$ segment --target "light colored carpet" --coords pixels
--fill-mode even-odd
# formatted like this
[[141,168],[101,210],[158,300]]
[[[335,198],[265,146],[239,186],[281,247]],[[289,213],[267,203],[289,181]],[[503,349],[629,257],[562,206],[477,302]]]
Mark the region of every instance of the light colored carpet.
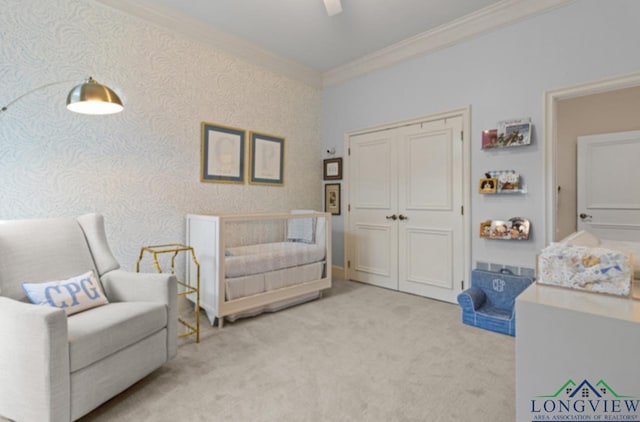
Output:
[[176,358],[146,378],[85,417],[81,421],[295,421],[444,421],[511,422],[515,419],[515,345],[514,338],[462,325],[458,306],[352,282],[337,281],[322,299],[282,311],[226,324],[222,330],[210,327],[206,318],[202,319],[203,332],[200,345],[189,339],[183,339]]

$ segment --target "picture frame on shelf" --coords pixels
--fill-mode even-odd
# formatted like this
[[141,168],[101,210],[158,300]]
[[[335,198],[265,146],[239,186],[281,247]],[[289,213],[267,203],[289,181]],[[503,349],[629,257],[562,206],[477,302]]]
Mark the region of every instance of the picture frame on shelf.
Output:
[[284,186],[284,180],[285,138],[256,132],[250,132],[250,175],[249,184],[280,186]]
[[497,183],[496,187],[497,189],[497,193],[509,193],[520,192],[522,191],[521,180],[520,174],[514,170],[494,170],[486,173],[485,175],[488,177],[497,178]]
[[228,183],[244,183],[245,179],[245,145],[246,131],[242,129],[205,122],[201,122],[201,182]]
[[480,223],[480,237],[489,238],[491,233],[491,225],[492,221],[488,220]]
[[497,133],[497,129],[487,129],[489,130],[484,130],[482,133],[482,143],[481,148],[484,149],[488,149],[496,147],[498,137]]
[[332,214],[333,215],[341,215],[341,185],[338,183],[330,183],[325,185],[325,202],[324,211]]
[[520,217],[512,217],[508,221],[496,220],[488,220],[480,223],[480,237],[485,238],[503,240],[529,240],[530,234],[530,222],[528,219]]
[[497,138],[495,147],[508,147],[529,145],[531,142],[531,138],[532,126],[530,118],[520,118],[497,122]]
[[481,178],[479,184],[479,193],[486,194],[495,194],[497,190],[497,186],[498,182],[496,178]]
[[509,218],[510,238],[513,240],[528,240],[530,233],[530,222],[527,218],[515,217],[510,219]]
[[323,176],[323,180],[342,180],[342,158],[331,158],[323,160],[323,169],[324,167]]

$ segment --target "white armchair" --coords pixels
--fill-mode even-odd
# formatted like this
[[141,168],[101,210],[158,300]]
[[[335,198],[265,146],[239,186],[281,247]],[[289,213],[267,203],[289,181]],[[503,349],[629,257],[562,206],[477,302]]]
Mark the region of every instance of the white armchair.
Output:
[[[121,271],[106,241],[103,217],[94,213],[76,218],[0,221],[0,416],[19,421],[70,421],[78,419],[144,377],[176,355],[177,349],[177,290],[175,277],[163,274],[140,274]],[[91,270],[101,281],[108,304],[68,316],[62,308],[31,304],[21,286],[25,282],[34,283],[66,279]]]

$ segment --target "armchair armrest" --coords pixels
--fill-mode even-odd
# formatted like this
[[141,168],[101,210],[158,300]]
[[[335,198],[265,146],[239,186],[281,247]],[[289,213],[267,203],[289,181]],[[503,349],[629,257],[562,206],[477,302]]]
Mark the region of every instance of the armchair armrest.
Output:
[[161,303],[166,305],[168,318],[167,324],[168,336],[167,340],[168,358],[175,356],[177,352],[177,321],[178,317],[177,294],[177,280],[174,275],[153,273],[139,273],[129,272],[118,269],[108,272],[101,277],[102,285],[109,300],[115,302],[126,302],[130,301],[153,302]]
[[458,302],[462,308],[466,311],[474,311],[481,307],[486,301],[486,296],[484,292],[480,289],[476,287],[472,287],[460,293],[457,298]]
[[35,305],[18,301],[5,297],[0,297],[0,372],[2,379],[0,386],[0,414],[15,420],[70,420],[70,375],[67,320],[64,310],[47,306]]
[[108,299],[113,302],[136,301],[143,301],[163,303],[171,307],[175,307],[177,294],[177,282],[175,276],[167,274],[147,273],[137,273],[120,270],[115,270],[107,273],[101,277],[101,281]]

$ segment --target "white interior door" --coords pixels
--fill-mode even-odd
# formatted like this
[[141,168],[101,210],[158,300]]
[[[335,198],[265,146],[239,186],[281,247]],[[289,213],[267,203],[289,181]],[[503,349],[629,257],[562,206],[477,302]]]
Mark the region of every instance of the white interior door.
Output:
[[382,131],[354,136],[350,138],[349,177],[350,206],[348,240],[349,247],[347,273],[349,279],[360,281],[386,288],[397,289],[398,285],[397,273],[398,269],[397,236],[398,224],[392,218],[397,218],[397,155],[395,135],[394,131]]
[[587,230],[604,239],[640,241],[640,164],[640,131],[633,131],[578,137],[578,167],[577,171],[578,191],[577,218],[579,230]]
[[463,218],[461,210],[463,199],[463,173],[462,169],[463,145],[461,137],[462,127],[462,117],[455,117],[402,128],[398,145],[399,181],[398,189],[399,235],[399,290],[454,303],[458,294],[461,290],[464,277],[463,230]]

